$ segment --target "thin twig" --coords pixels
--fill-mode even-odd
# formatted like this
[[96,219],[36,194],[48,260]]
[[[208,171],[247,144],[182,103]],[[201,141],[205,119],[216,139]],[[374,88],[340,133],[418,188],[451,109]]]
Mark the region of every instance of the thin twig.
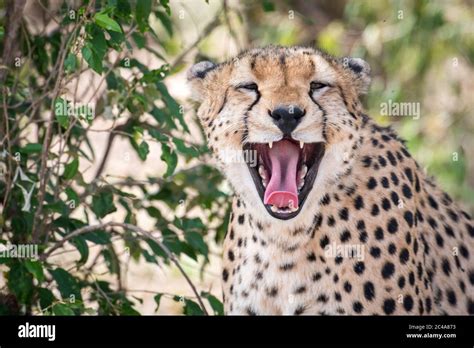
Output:
[[47,251],[40,256],[40,260],[45,261],[52,253],[63,245],[68,241],[83,234],[109,227],[119,227],[133,231],[140,235],[152,240],[158,244],[169,258],[179,270],[191,288],[198,301],[201,308],[206,315],[208,315],[208,313],[200,295],[189,277],[182,267],[179,261],[176,257],[162,241],[149,232],[135,225],[124,223],[108,222],[100,224],[85,226],[78,229],[68,234]]

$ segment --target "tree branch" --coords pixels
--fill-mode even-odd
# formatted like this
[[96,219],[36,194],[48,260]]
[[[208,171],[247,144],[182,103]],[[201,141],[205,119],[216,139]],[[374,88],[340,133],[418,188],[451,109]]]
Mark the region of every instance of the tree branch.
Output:
[[41,261],[45,261],[53,252],[61,247],[68,241],[80,235],[109,227],[119,227],[133,231],[140,235],[146,239],[150,239],[157,243],[164,251],[168,257],[175,265],[179,270],[191,288],[198,301],[201,308],[206,315],[209,315],[199,294],[196,288],[176,257],[163,242],[150,233],[137,226],[125,223],[109,222],[100,224],[85,226],[75,230],[67,235],[47,251],[42,254],[39,258]]

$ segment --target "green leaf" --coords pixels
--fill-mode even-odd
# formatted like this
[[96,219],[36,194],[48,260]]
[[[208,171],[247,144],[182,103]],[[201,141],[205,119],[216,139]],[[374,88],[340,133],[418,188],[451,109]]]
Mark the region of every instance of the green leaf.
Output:
[[79,197],[77,193],[70,187],[65,188],[65,192],[67,196],[67,202],[66,202],[70,209],[74,209],[74,208],[79,206]]
[[213,295],[207,292],[203,292],[202,291],[201,296],[207,299],[213,310],[215,315],[224,315],[224,310],[222,302]]
[[84,234],[84,238],[87,240],[92,242],[96,244],[103,245],[110,244],[111,240],[111,235],[105,231],[101,231],[97,230],[98,231],[94,231]]
[[68,53],[68,54],[64,62],[64,65],[66,72],[74,72],[77,66],[77,62],[76,57],[73,53]]
[[68,104],[67,101],[62,98],[57,98],[54,105],[55,111],[55,116],[59,124],[64,128],[68,128],[69,124],[68,108]]
[[113,19],[108,16],[108,14],[101,12],[95,14],[94,19],[96,24],[105,29],[117,32],[122,32],[120,25]]
[[162,24],[168,34],[169,34],[170,38],[173,34],[172,22],[169,16],[169,15],[166,14],[160,11],[156,11],[155,14]]
[[262,5],[263,8],[265,12],[271,12],[275,11],[275,5],[272,1],[268,0],[263,0]]
[[88,259],[89,255],[89,248],[84,237],[82,236],[77,236],[71,240],[71,243],[77,248],[79,252],[81,257],[78,263],[81,265],[86,263]]
[[191,157],[198,157],[199,155],[199,151],[195,148],[186,146],[183,140],[178,138],[173,138],[173,142],[176,146],[177,151],[185,155],[189,155]]
[[22,152],[27,154],[36,153],[40,153],[42,150],[42,144],[36,143],[30,143],[26,145],[21,149]]
[[65,316],[71,316],[75,315],[74,311],[71,308],[64,304],[60,303],[56,303],[52,308],[54,315]]
[[154,299],[157,306],[156,307],[155,312],[158,311],[160,304],[161,299],[163,294],[158,294],[154,296]]
[[185,239],[191,246],[193,248],[199,252],[199,253],[205,255],[207,258],[208,252],[208,248],[206,243],[205,243],[203,238],[199,233],[195,232],[185,232]]
[[178,159],[176,153],[173,151],[171,149],[167,144],[162,143],[162,154],[160,158],[167,164],[167,170],[165,174],[164,175],[165,178],[171,176],[174,172],[176,168]]
[[139,29],[142,33],[146,31],[149,27],[148,24],[148,20],[151,10],[152,4],[152,0],[138,0],[136,6],[135,13],[136,19]]
[[58,268],[49,271],[58,285],[58,288],[63,299],[64,300],[69,300],[70,296],[74,295],[76,299],[82,299],[79,285],[76,279],[69,273],[63,269],[58,267]]
[[64,180],[69,180],[71,179],[77,174],[79,166],[79,162],[78,158],[74,158],[71,162],[66,165],[65,168],[63,175]]
[[116,207],[115,207],[113,198],[113,194],[110,190],[106,190],[98,193],[93,196],[91,209],[99,218],[103,218],[107,215],[116,211]]
[[28,271],[37,279],[39,283],[43,282],[44,278],[43,268],[41,263],[37,261],[34,261],[29,259],[25,261],[25,266]]
[[81,52],[84,59],[88,64],[89,67],[99,74],[103,73],[102,59],[98,57],[98,55],[93,51],[92,46],[90,43],[86,43],[86,45],[82,48]]
[[141,33],[135,32],[131,34],[134,41],[138,48],[144,48],[146,44],[146,40],[144,36]]
[[15,261],[10,268],[8,275],[8,288],[10,289],[11,293],[15,295],[18,301],[23,304],[30,303],[32,298],[33,292],[33,277],[24,264],[17,261]]
[[44,288],[39,288],[38,290],[40,305],[41,309],[44,310],[47,308],[49,308],[56,299],[52,292],[48,289]]
[[171,15],[171,10],[169,4],[169,0],[160,0],[160,4],[165,8],[167,14],[170,15]]

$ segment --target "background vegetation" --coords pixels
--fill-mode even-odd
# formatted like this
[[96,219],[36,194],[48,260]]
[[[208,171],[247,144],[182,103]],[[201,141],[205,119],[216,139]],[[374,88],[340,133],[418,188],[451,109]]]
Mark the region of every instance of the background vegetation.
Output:
[[[473,134],[474,46],[472,2],[466,1],[239,1],[98,0],[84,1],[0,0],[0,95],[1,178],[0,183],[0,244],[38,244],[39,259],[0,258],[0,314],[78,315],[82,314],[135,315],[146,313],[223,314],[219,284],[219,248],[226,231],[230,190],[209,161],[208,151],[191,105],[186,102],[185,69],[194,61],[205,57],[219,62],[231,57],[242,49],[267,44],[316,45],[332,54],[364,57],[373,67],[373,86],[365,101],[369,114],[384,125],[392,124],[406,140],[413,154],[439,184],[473,212],[474,200]],[[383,116],[380,103],[395,102],[420,102],[421,118]],[[143,279],[155,279],[144,268],[163,275],[158,282],[143,283]]]

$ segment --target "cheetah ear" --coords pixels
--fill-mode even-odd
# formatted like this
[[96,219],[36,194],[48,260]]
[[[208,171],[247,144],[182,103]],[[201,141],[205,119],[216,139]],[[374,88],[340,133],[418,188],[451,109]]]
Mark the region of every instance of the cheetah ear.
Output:
[[199,102],[202,101],[205,91],[204,81],[209,72],[216,68],[217,65],[209,61],[203,61],[193,65],[187,72],[187,79],[191,89],[191,97]]
[[371,79],[370,75],[371,71],[370,65],[364,60],[360,58],[344,57],[340,59],[341,65],[351,73],[354,79],[355,84],[359,95],[366,94],[370,86]]

